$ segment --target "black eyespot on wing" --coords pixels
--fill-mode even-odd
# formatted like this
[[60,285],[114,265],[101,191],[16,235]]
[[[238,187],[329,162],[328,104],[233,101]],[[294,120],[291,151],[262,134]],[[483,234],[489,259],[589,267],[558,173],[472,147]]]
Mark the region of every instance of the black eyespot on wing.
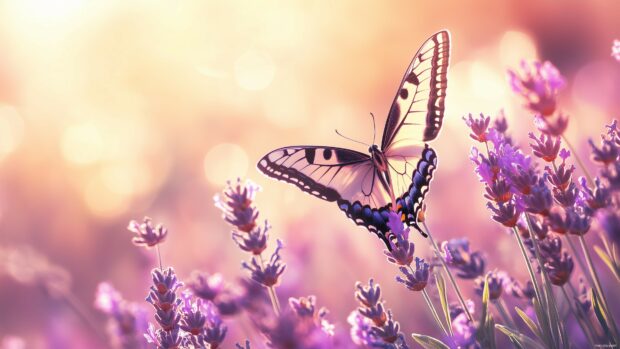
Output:
[[313,164],[314,162],[316,151],[316,149],[312,148],[309,148],[305,149],[305,155],[306,159],[309,164]]
[[324,149],[323,154],[324,159],[326,160],[330,160],[332,155],[332,150],[330,149]]
[[[412,72],[407,76],[406,81],[417,86],[418,85],[420,84],[419,78],[415,72]],[[406,98],[408,97],[404,97],[402,98]]]
[[406,99],[408,96],[408,90],[404,88],[402,89],[401,89],[399,93],[401,97],[401,98]]
[[340,149],[335,149],[335,154],[338,161],[344,163],[360,161],[364,161],[368,157],[364,154],[361,155],[354,152],[349,151]]

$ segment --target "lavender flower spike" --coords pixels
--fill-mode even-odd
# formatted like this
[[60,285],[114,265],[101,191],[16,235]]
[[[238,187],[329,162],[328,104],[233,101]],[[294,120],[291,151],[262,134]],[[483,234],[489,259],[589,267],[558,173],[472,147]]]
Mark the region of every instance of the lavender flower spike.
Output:
[[267,264],[263,267],[260,265],[257,257],[252,257],[251,261],[251,265],[246,262],[242,263],[243,268],[248,269],[251,273],[251,277],[254,281],[267,287],[271,287],[277,285],[280,277],[283,273],[286,267],[286,265],[281,262],[281,258],[279,254],[280,250],[284,247],[281,240],[277,240],[277,247]]
[[[475,324],[471,321],[469,319],[465,311],[461,307],[460,305],[450,305],[450,316],[452,320],[451,326],[454,334],[452,338],[455,344],[459,348],[469,348],[476,345],[476,334],[477,330]],[[474,314],[474,304],[471,300],[467,300],[467,306],[470,313]]]
[[487,131],[490,121],[490,116],[485,116],[481,113],[479,118],[474,119],[471,113],[470,113],[467,118],[463,117],[463,119],[468,127],[469,127],[471,131],[470,136],[473,139],[479,142],[483,143],[487,142],[488,138],[488,131]]
[[475,291],[481,297],[483,292],[485,281],[486,279],[488,282],[489,292],[489,296],[490,300],[498,299],[501,295],[504,288],[504,284],[506,283],[507,277],[504,272],[490,271],[484,277],[482,276],[476,279],[475,282],[476,286]]
[[400,271],[404,274],[405,278],[404,279],[399,276],[396,277],[396,281],[404,284],[409,290],[414,291],[419,291],[423,290],[426,286],[428,282],[430,265],[424,262],[424,260],[416,257],[416,267],[414,272],[411,272],[408,268],[404,267],[399,267]]
[[224,281],[222,275],[218,273],[210,275],[209,274],[197,271],[192,272],[190,280],[187,283],[188,288],[190,289],[195,296],[205,300],[213,301],[224,289]]
[[225,221],[234,226],[239,230],[245,232],[249,232],[253,230],[256,225],[256,220],[258,216],[258,211],[253,205],[256,192],[260,190],[260,187],[248,180],[243,186],[238,178],[235,186],[229,181],[223,193],[223,197],[219,195],[214,196],[215,206],[223,212],[223,217]]
[[553,162],[557,157],[560,150],[560,138],[553,139],[552,137],[542,133],[538,139],[533,133],[529,133],[529,138],[535,142],[529,145],[532,149],[535,156],[540,158],[547,162]]
[[139,246],[152,247],[164,241],[167,235],[167,229],[161,224],[159,224],[155,227],[153,226],[151,218],[145,217],[142,224],[141,224],[134,220],[130,221],[127,229],[137,235],[133,237],[132,241],[135,245]]
[[452,239],[448,241],[444,241],[441,246],[444,251],[446,264],[452,268],[457,269],[457,276],[464,279],[473,279],[480,276],[484,273],[486,263],[481,253],[478,251],[470,253],[468,240],[463,238],[464,239]]
[[266,249],[268,236],[267,231],[271,228],[266,219],[263,227],[255,227],[252,231],[245,233],[240,233],[233,230],[232,237],[235,242],[239,247],[241,249],[254,255],[259,255]]
[[518,72],[513,70],[508,71],[509,82],[514,92],[521,95],[525,102],[527,108],[544,116],[552,115],[556,109],[556,100],[558,92],[565,84],[564,80],[555,66],[548,61],[542,62],[535,61],[530,64],[522,60],[521,65],[521,71]]

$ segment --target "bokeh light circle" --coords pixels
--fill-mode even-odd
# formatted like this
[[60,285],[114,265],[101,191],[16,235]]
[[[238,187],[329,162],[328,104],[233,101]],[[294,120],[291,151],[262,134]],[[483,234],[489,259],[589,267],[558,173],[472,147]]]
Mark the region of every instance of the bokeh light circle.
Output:
[[13,106],[0,106],[0,160],[14,151],[21,142],[24,131],[24,124],[23,120],[16,109]]
[[275,66],[270,56],[262,51],[250,50],[240,56],[235,63],[234,68],[234,75],[237,82],[241,87],[247,90],[254,91],[262,90],[269,86],[273,80],[275,75]]
[[225,185],[227,181],[239,177],[244,178],[247,172],[249,160],[246,151],[237,144],[227,143],[221,143],[211,148],[206,155],[204,159],[204,172],[207,180],[215,186],[221,186]]
[[100,160],[104,149],[104,145],[100,130],[96,125],[89,123],[71,125],[65,129],[61,137],[61,151],[63,156],[68,162],[79,165],[86,165],[94,163]]

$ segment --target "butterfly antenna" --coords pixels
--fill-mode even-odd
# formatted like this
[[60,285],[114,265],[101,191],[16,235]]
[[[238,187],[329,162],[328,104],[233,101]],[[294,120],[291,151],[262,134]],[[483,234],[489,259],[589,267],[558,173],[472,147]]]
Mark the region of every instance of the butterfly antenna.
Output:
[[371,112],[370,114],[372,118],[373,126],[373,145],[375,144],[376,136],[376,127],[374,114]]
[[353,139],[349,137],[345,136],[342,134],[336,129],[335,130],[336,134],[337,134],[342,137],[348,140],[361,144],[365,145],[370,147],[371,146],[363,142]]

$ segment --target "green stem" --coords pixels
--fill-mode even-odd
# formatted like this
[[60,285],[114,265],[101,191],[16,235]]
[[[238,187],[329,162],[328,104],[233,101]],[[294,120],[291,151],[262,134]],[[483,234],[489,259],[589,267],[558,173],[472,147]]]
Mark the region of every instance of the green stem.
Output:
[[590,186],[594,186],[594,182],[592,177],[582,161],[580,157],[571,143],[570,143],[565,135],[562,135],[562,138],[567,145],[574,157],[582,171],[586,177]]
[[[281,309],[279,301],[277,297],[276,291],[274,286],[271,286],[267,287],[270,298],[274,312],[278,317],[279,317],[281,313]],[[259,254],[259,259],[261,268],[264,269],[264,262],[262,254]]]
[[553,289],[547,272],[544,266],[544,261],[541,255],[537,240],[533,230],[531,220],[529,215],[525,213],[525,216],[532,242],[534,249],[534,253],[539,265],[541,272],[543,285],[545,292],[544,291],[549,319],[553,321],[551,327],[554,331],[553,332],[557,339],[561,341],[565,347],[568,345],[567,338],[563,324],[560,320],[557,304],[556,305]]
[[506,324],[512,329],[516,331],[518,330],[516,325],[512,317],[507,310],[504,303],[502,299],[500,298],[501,299],[494,300],[492,301],[498,311]]
[[609,304],[605,295],[603,291],[602,285],[599,277],[586,244],[585,239],[583,235],[579,235],[579,240],[586,259],[589,270],[592,275],[594,281],[596,285],[597,291],[603,304],[607,317],[612,326],[616,343],[618,343],[618,329],[613,315],[609,308]]
[[[598,339],[599,335],[598,333],[592,325],[592,321],[589,321],[589,317],[587,313],[583,312],[583,309],[579,308],[577,308],[582,316],[583,314],[583,319],[586,326],[590,332],[594,340]],[[574,299],[578,299],[579,295],[577,291],[571,282],[568,282],[569,288],[571,291],[573,298]]]
[[[439,317],[435,307],[432,302],[425,288],[421,291],[426,302],[428,307],[431,312],[434,319],[437,324],[444,333],[447,336],[451,336],[451,329],[450,327],[450,332],[447,331]],[[450,324],[447,325],[450,326]]]
[[158,258],[160,271],[164,272],[163,271],[162,258],[161,256],[160,247],[158,243],[156,246],[156,247]]
[[469,320],[475,322],[465,302],[459,287],[455,279],[442,256],[438,246],[432,236],[432,235],[425,222],[422,222],[424,228],[426,232],[434,250],[444,269],[449,278],[452,285],[456,293],[460,303]]
[[[541,291],[540,287],[527,253],[525,246],[519,233],[516,227],[513,227],[513,231],[518,243],[520,250],[525,262],[529,275],[534,287],[535,293],[535,297],[539,305],[544,308],[546,307],[546,303],[542,303]],[[543,337],[550,338],[553,342],[553,338],[551,338],[551,330],[549,324],[548,314],[543,311],[542,314],[545,319],[538,319],[542,322],[541,328],[547,335]],[[554,343],[546,343],[550,347],[555,347]]]
[[576,311],[575,308],[574,303],[571,299],[567,293],[564,286],[560,287],[565,298],[569,305],[569,307],[573,315],[579,324],[583,332],[587,338],[589,343],[591,347],[595,347],[593,338],[589,331],[583,322],[585,318],[579,307],[578,306]]

